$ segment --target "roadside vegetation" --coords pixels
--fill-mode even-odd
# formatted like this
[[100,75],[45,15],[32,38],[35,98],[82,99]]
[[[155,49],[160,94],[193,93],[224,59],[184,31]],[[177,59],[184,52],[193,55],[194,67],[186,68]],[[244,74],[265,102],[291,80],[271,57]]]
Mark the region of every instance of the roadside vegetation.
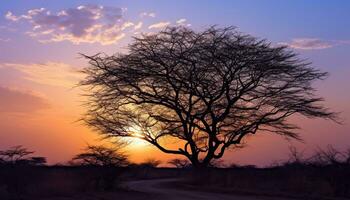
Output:
[[[290,148],[289,159],[261,168],[251,165],[226,164],[222,162],[214,163],[209,167],[199,173],[197,169],[192,167],[189,161],[174,158],[167,163],[162,163],[158,160],[153,158],[138,164],[130,162],[127,155],[120,149],[90,145],[66,164],[54,165],[47,165],[42,161],[47,159],[41,157],[40,162],[33,162],[37,157],[31,155],[35,153],[21,146],[14,147],[7,150],[0,151],[1,162],[0,167],[0,199],[33,199],[41,197],[49,198],[58,196],[81,197],[85,195],[110,194],[124,196],[135,195],[136,199],[143,196],[122,186],[125,181],[166,178],[176,178],[180,180],[171,187],[188,190],[220,192],[244,195],[255,195],[321,199],[342,197],[343,198],[350,198],[350,150],[340,151],[330,145],[324,149],[319,149],[310,156],[306,156],[302,151],[298,151],[294,146]],[[169,167],[160,167],[165,165]]]

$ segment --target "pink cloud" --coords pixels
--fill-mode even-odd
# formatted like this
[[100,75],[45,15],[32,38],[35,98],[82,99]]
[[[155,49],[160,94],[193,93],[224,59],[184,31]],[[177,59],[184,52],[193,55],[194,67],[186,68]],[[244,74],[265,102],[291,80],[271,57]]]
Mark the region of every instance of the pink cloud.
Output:
[[148,27],[150,29],[159,29],[164,28],[169,25],[170,25],[170,22],[166,22],[168,21],[164,22],[160,22],[153,24]]
[[288,46],[295,49],[310,50],[319,50],[324,49],[331,48],[335,46],[341,45],[345,45],[350,44],[350,41],[338,40],[324,40],[317,38],[294,38],[296,39],[292,39],[292,41],[288,42],[283,42],[279,43],[279,44]]
[[84,5],[74,8],[70,8],[62,10],[56,13],[54,13],[44,8],[34,9],[28,10],[25,14],[17,16],[9,11],[5,16],[8,20],[16,22],[21,20],[30,23],[32,26],[32,30],[27,32],[29,36],[37,38],[42,42],[50,42],[69,41],[76,44],[83,43],[99,43],[103,45],[113,44],[124,38],[125,34],[124,31],[128,28],[134,26],[134,24],[123,19],[123,15],[125,9],[117,7],[108,7],[97,5]]

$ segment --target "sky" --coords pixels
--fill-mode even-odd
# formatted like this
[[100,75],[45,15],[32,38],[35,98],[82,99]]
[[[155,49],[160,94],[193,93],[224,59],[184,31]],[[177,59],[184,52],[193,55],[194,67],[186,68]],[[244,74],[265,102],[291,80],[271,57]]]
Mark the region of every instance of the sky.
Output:
[[[303,142],[289,141],[280,136],[264,133],[259,133],[247,139],[247,148],[227,152],[224,158],[226,163],[252,164],[265,166],[277,161],[286,159],[289,145],[293,145],[308,154],[319,148],[326,148],[328,144],[342,150],[350,147],[350,95],[349,90],[350,78],[350,1],[335,0],[331,1],[273,0],[224,0],[220,1],[198,0],[143,0],[136,1],[118,0],[93,1],[45,0],[2,0],[0,6],[0,150],[19,145],[35,151],[35,155],[46,156],[50,164],[66,162],[83,149],[86,144],[101,143],[99,135],[79,121],[84,111],[84,100],[82,88],[76,85],[85,77],[78,71],[87,66],[87,62],[79,53],[90,55],[103,52],[109,55],[126,52],[128,44],[141,33],[154,33],[168,26],[180,25],[199,31],[213,25],[221,27],[234,26],[240,31],[269,41],[274,45],[285,44],[298,53],[300,58],[307,59],[315,68],[331,73],[326,80],[315,83],[318,95],[325,98],[324,105],[340,113],[342,124],[321,120],[313,120],[297,117],[290,119],[301,127],[300,132]],[[141,162],[149,157],[165,161],[172,157],[164,154],[154,148],[136,140],[129,148],[129,155],[134,162]]]

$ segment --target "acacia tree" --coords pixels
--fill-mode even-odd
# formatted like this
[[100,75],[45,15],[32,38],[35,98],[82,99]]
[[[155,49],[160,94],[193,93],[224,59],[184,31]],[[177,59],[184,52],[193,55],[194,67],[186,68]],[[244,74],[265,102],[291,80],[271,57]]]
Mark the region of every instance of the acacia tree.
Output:
[[25,160],[28,160],[28,156],[34,153],[34,151],[30,151],[20,145],[19,146],[15,146],[10,148],[10,149],[2,151],[0,151],[0,159],[7,163],[14,164],[21,162]]
[[34,153],[34,151],[30,151],[26,148],[21,145],[17,146],[12,147],[9,149],[0,151],[0,164],[7,164],[16,165],[20,164],[25,165],[45,165],[47,161],[45,157],[37,157],[39,156],[34,157],[30,157],[28,156]]
[[73,161],[77,161],[80,163],[78,164],[97,166],[110,167],[114,166],[115,167],[121,167],[125,166],[129,164],[128,157],[126,154],[121,151],[121,148],[125,145],[119,146],[122,144],[118,142],[118,146],[113,148],[100,145],[89,145],[85,148],[84,152],[77,155],[73,158]]
[[[291,138],[300,139],[295,131],[298,127],[286,121],[291,115],[298,114],[311,118],[321,118],[334,119],[336,115],[319,104],[323,99],[314,95],[314,89],[311,84],[314,80],[326,78],[327,74],[311,67],[309,63],[299,59],[296,54],[284,46],[273,46],[269,42],[238,32],[233,27],[223,28],[212,27],[201,32],[197,32],[184,27],[169,27],[158,33],[134,38],[127,53],[112,55],[98,54],[91,56],[84,55],[89,61],[89,66],[83,71],[88,75],[81,84],[89,87],[88,93],[87,112],[84,118],[87,124],[106,136],[119,137],[136,137],[145,140],[165,153],[182,155],[188,158],[195,167],[205,167],[214,159],[220,159],[226,150],[241,144],[245,136],[259,132],[271,132]],[[163,141],[177,141],[179,148],[172,148]]]

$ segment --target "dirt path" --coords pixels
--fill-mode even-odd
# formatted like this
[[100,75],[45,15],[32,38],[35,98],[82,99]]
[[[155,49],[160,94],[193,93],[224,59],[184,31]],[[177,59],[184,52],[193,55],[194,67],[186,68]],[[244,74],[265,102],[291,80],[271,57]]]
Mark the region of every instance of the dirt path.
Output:
[[155,179],[151,180],[147,180],[131,181],[127,182],[124,186],[131,190],[142,192],[153,195],[154,199],[173,200],[217,200],[215,199],[222,200],[269,200],[273,198],[260,197],[250,196],[234,196],[230,194],[225,194],[213,193],[197,191],[190,191],[167,187],[168,183],[178,181],[178,179]]

